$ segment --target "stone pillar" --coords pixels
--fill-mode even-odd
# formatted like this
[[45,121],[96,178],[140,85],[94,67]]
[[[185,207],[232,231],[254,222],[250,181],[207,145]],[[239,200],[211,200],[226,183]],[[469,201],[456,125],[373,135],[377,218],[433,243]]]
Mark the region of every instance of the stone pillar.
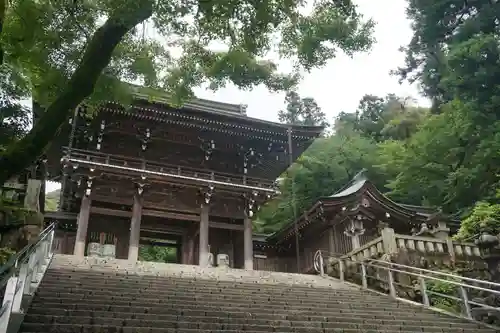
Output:
[[384,251],[386,254],[390,254],[397,253],[398,248],[397,246],[395,234],[394,229],[387,227],[383,229],[382,229],[381,233]]
[[252,231],[252,221],[250,217],[246,216],[245,215],[244,222],[244,269],[247,270],[253,270],[253,252]]
[[444,240],[448,239],[450,234],[450,229],[444,221],[439,221],[437,226],[433,231],[432,229],[432,233],[436,238]]
[[85,257],[85,251],[87,234],[89,217],[90,213],[91,201],[90,194],[84,194],[82,198],[79,214],[77,220],[77,230],[75,242],[74,250],[73,254],[78,257]]
[[199,241],[199,266],[204,267],[208,267],[209,261],[208,253],[209,249],[209,205],[202,205],[201,210],[200,218]]
[[129,241],[128,260],[134,262],[138,260],[139,245],[140,237],[140,227],[142,215],[143,201],[142,194],[142,190],[140,187],[136,190],[138,191],[134,196],[134,200],[133,205],[131,222],[130,229]]

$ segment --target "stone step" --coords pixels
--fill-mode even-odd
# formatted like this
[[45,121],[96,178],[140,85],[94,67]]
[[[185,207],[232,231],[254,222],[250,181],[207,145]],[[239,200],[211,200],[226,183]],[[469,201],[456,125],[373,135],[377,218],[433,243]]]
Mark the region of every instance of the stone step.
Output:
[[320,303],[282,302],[276,301],[258,302],[250,300],[236,302],[236,301],[213,300],[177,299],[166,299],[138,297],[134,298],[124,297],[103,297],[95,295],[88,297],[80,297],[77,295],[68,294],[63,296],[59,296],[55,295],[42,297],[37,295],[33,301],[35,303],[49,302],[53,303],[70,304],[86,302],[114,305],[121,305],[140,306],[157,305],[184,308],[196,308],[203,307],[225,309],[235,308],[258,309],[272,309],[278,307],[289,310],[300,309],[307,309],[311,310],[324,309],[335,309],[344,307],[364,309],[379,309],[382,305],[385,310],[400,309],[417,311],[421,311],[422,308],[411,309],[408,304],[396,302],[380,304],[374,303],[366,303],[354,301],[350,301],[333,303]]
[[233,324],[207,323],[175,322],[166,322],[158,321],[144,322],[133,320],[129,324],[136,324],[141,326],[124,326],[120,323],[114,324],[113,319],[107,324],[89,324],[69,323],[65,324],[47,323],[24,323],[21,328],[23,332],[56,332],[60,333],[69,332],[125,332],[125,329],[132,328],[136,330],[132,332],[162,332],[174,332],[178,333],[184,330],[198,330],[198,332],[220,332],[233,331],[240,332],[244,331],[267,332],[278,332],[289,333],[293,332],[302,333],[319,333],[342,332],[346,329],[355,330],[352,332],[431,332],[454,333],[462,332],[473,333],[492,333],[492,330],[474,328],[470,329],[414,325],[385,325],[337,323],[316,323],[310,322],[308,326],[280,326],[276,325],[271,327],[267,325]]
[[79,276],[51,276],[47,274],[41,282],[49,282],[61,284],[101,284],[104,286],[120,284],[125,284],[131,286],[139,286],[163,288],[179,287],[188,288],[193,287],[216,288],[235,288],[239,287],[252,290],[271,291],[282,291],[286,292],[291,291],[321,294],[328,290],[361,290],[361,288],[336,288],[336,286],[294,286],[283,284],[264,284],[249,282],[242,280],[238,282],[217,282],[212,280],[192,279],[173,279],[166,277],[150,277],[130,276],[112,276],[106,275],[78,277]]
[[[304,332],[329,331],[335,329],[357,329],[363,331],[370,330],[387,331],[421,331],[428,327],[438,329],[442,332],[456,333],[464,328],[456,325],[452,327],[433,324],[429,326],[422,325],[422,323],[417,323],[413,325],[406,323],[400,324],[384,323],[380,324],[374,323],[327,322],[303,322],[275,321],[270,326],[269,322],[256,320],[252,323],[244,322],[232,322],[228,323],[212,322],[197,322],[181,320],[169,321],[157,319],[148,320],[136,319],[125,320],[120,318],[78,317],[37,316],[30,318],[34,320],[25,322],[26,325],[35,325],[40,328],[37,331],[43,332],[48,326],[52,330],[56,329],[59,333],[59,327],[66,324],[70,324],[74,326],[98,326],[127,327],[147,328],[176,329],[196,329],[206,331],[236,330],[237,331],[264,331],[272,327],[273,331],[282,332]],[[467,329],[474,330],[481,333],[481,329],[477,327],[464,327]]]
[[213,314],[207,317],[205,312],[197,311],[178,311],[178,314],[139,313],[134,311],[125,312],[111,311],[69,310],[65,308],[39,307],[31,308],[26,318],[26,322],[38,322],[37,316],[80,317],[113,318],[150,320],[155,319],[170,321],[180,321],[184,318],[185,321],[196,322],[214,322],[227,323],[231,321],[244,321],[263,320],[271,323],[276,321],[305,322],[339,322],[368,323],[375,321],[382,324],[387,323],[393,323],[396,325],[404,323],[420,323],[425,326],[434,323],[450,327],[456,324],[474,327],[480,327],[480,325],[448,316],[440,318],[437,322],[435,315],[431,314],[407,315],[408,318],[387,314],[382,311],[371,315],[369,319],[356,313],[347,313],[333,314],[330,316],[320,316],[315,312],[295,314],[272,314],[268,313],[256,314],[250,314],[247,312],[221,312],[217,317]]
[[[218,333],[240,333],[243,331],[237,330],[210,330],[188,329],[176,329],[128,327],[104,326],[95,326],[86,325],[75,327],[70,324],[66,325],[58,325],[56,330],[52,330],[52,325],[28,324],[23,326],[23,333],[37,333],[46,332],[69,333],[79,332],[80,333],[102,333],[106,332],[135,333]],[[292,330],[283,327],[283,330],[266,327],[256,328],[262,330],[245,331],[245,333],[279,332],[288,333],[294,332],[299,333],[402,333],[419,332],[472,333],[477,332],[484,333],[481,331],[466,331],[462,330],[448,331],[443,331],[439,329],[431,330],[428,328],[421,328],[415,331],[403,330],[397,330],[395,331],[370,329],[366,330],[354,329],[325,329],[303,328]],[[493,331],[486,331],[485,333],[493,333]]]
[[[106,272],[98,273],[94,272],[90,273],[84,272],[56,272],[49,270],[46,274],[45,280],[58,281],[100,281],[108,284],[112,282],[125,282],[142,284],[152,283],[160,285],[170,285],[174,284],[181,285],[188,285],[202,281],[208,286],[227,286],[244,285],[250,288],[261,288],[278,286],[284,289],[293,287],[299,290],[313,289],[317,288],[322,289],[330,289],[334,288],[343,289],[352,289],[344,285],[333,279],[317,277],[313,284],[311,281],[307,284],[298,284],[291,280],[287,284],[285,280],[276,281],[272,280],[263,280],[259,278],[253,279],[246,279],[236,278],[231,281],[220,281],[212,279],[196,278],[191,277],[183,278],[177,278],[157,276],[149,276],[130,274],[110,274]],[[106,281],[102,281],[105,276]]]
[[249,316],[274,315],[278,315],[303,316],[307,318],[311,316],[317,316],[326,317],[338,315],[349,315],[354,314],[359,316],[384,314],[394,316],[401,318],[411,318],[417,316],[421,317],[454,319],[453,317],[441,315],[442,317],[435,313],[421,308],[409,309],[402,308],[398,309],[372,308],[358,307],[358,304],[347,304],[343,306],[335,308],[281,307],[266,307],[260,306],[250,307],[246,306],[240,307],[235,307],[228,304],[226,307],[200,306],[164,304],[139,304],[127,302],[120,304],[100,303],[92,302],[91,304],[71,303],[64,303],[45,300],[41,301],[37,299],[31,305],[32,308],[50,308],[70,310],[91,311],[129,312],[155,314],[202,316],[210,316],[221,317],[221,315],[230,314],[233,316],[243,316],[244,319]]
[[[329,286],[334,283],[334,279],[327,279],[312,275],[295,274],[263,271],[249,271],[236,269],[202,268],[198,266],[144,262],[138,262],[134,263],[124,260],[97,258],[76,258],[72,256],[66,256],[56,255],[52,261],[50,267],[52,271],[72,269],[84,272],[87,271],[106,273],[133,273],[136,275],[145,275],[177,277],[195,277],[223,281],[237,281],[242,279],[258,281],[262,283],[280,283],[298,285],[320,285]],[[344,285],[337,280],[335,282],[340,288]]]
[[301,296],[297,294],[288,295],[286,294],[265,294],[255,293],[251,294],[239,293],[237,290],[230,293],[226,290],[217,292],[179,291],[173,290],[170,292],[163,290],[150,290],[146,289],[132,290],[125,288],[115,288],[115,290],[107,290],[103,288],[88,289],[74,288],[48,288],[45,286],[36,292],[38,297],[57,297],[70,298],[74,297],[83,298],[101,297],[139,299],[137,298],[152,299],[162,299],[164,302],[170,300],[186,301],[199,300],[203,301],[216,300],[231,301],[237,303],[243,303],[250,302],[254,303],[265,302],[281,302],[285,304],[293,303],[308,304],[335,304],[353,301],[358,301],[369,304],[393,304],[397,302],[389,298],[376,295],[352,294],[343,294],[327,295],[322,297],[314,296]]
[[345,304],[358,303],[357,307],[364,308],[379,308],[382,306],[388,309],[399,309],[403,308],[411,309],[410,305],[400,302],[391,302],[387,300],[383,302],[363,301],[362,299],[350,298],[340,299],[336,301],[316,302],[309,300],[287,300],[258,298],[240,299],[229,299],[215,295],[210,298],[167,297],[159,298],[134,296],[136,297],[106,296],[96,296],[91,295],[82,297],[74,297],[69,294],[44,294],[38,293],[34,301],[47,301],[56,299],[62,303],[89,302],[107,302],[114,304],[120,304],[125,302],[132,303],[141,303],[153,305],[162,304],[184,305],[209,306],[222,307],[228,304],[238,307],[247,307],[252,308],[256,306],[275,307],[299,307],[301,306],[311,308],[336,308],[342,306],[348,306]]
[[109,273],[95,274],[95,272],[83,274],[79,274],[79,272],[55,272],[49,270],[45,275],[46,279],[50,280],[73,281],[103,281],[104,278],[114,281],[129,281],[135,283],[149,283],[172,284],[177,284],[190,285],[202,282],[208,286],[223,286],[248,285],[249,287],[260,288],[293,289],[314,291],[317,289],[322,290],[335,288],[341,286],[339,289],[346,290],[353,289],[347,287],[343,284],[339,284],[335,279],[317,277],[317,281],[322,283],[303,285],[299,284],[275,283],[258,283],[262,280],[237,279],[231,281],[225,280],[204,279],[206,278],[155,276],[148,275],[122,274],[111,274]]
[[[59,288],[64,289],[71,288],[116,290],[117,288],[135,290],[162,290],[166,292],[183,291],[213,293],[227,292],[232,293],[238,292],[245,295],[260,294],[300,296],[323,298],[333,297],[342,293],[343,289],[327,288],[314,288],[296,289],[292,287],[282,288],[273,288],[268,285],[261,285],[240,283],[231,285],[213,285],[207,284],[203,281],[199,281],[195,283],[171,283],[161,280],[154,282],[124,280],[105,279],[104,277],[99,280],[95,279],[82,280],[78,281],[69,279],[65,280],[48,279],[44,278],[41,283],[40,288]],[[375,294],[369,291],[357,289],[353,289],[349,292],[371,296]]]
[[88,284],[64,284],[45,281],[40,289],[41,293],[59,292],[83,294],[93,294],[110,295],[117,294],[138,295],[153,294],[159,297],[168,296],[188,297],[197,296],[202,297],[214,295],[222,295],[227,299],[244,297],[269,298],[279,297],[281,299],[302,299],[306,298],[313,299],[320,301],[336,300],[344,298],[351,298],[355,297],[377,302],[390,300],[386,297],[370,292],[357,292],[350,293],[340,292],[334,289],[322,293],[300,292],[268,290],[264,291],[258,290],[248,290],[240,288],[207,288],[202,285],[189,288],[182,288],[174,286],[170,286],[167,288],[145,287],[136,287],[132,288],[121,284],[116,285]]
[[123,260],[84,258],[57,255],[52,262],[32,302],[22,325],[20,333],[74,333],[205,333],[209,332],[242,333],[272,332],[295,333],[376,333],[432,332],[451,333],[493,333],[494,331],[476,323],[434,312],[428,309],[397,301],[389,297],[345,285],[337,280],[308,275],[212,268],[206,269],[194,266],[148,263],[133,263]]

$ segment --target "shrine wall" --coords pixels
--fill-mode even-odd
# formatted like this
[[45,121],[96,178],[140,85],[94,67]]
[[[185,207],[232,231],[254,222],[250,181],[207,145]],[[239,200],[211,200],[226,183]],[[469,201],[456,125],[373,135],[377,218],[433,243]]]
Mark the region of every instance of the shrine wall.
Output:
[[254,256],[254,269],[264,271],[287,272],[296,272],[296,261],[295,257],[285,256],[277,256],[273,255],[265,257],[266,258],[259,256],[265,254],[257,253],[257,257]]
[[301,271],[312,268],[313,266],[313,261],[316,251],[321,250],[325,252],[325,253],[329,253],[329,234],[327,229],[323,231],[323,232],[319,231],[313,234],[309,234],[307,238],[301,241],[300,248],[300,253]]
[[364,234],[363,234],[359,236],[360,247],[361,247],[375,239],[379,237],[378,231],[376,228],[372,228],[366,227]]
[[348,225],[348,221],[344,221],[344,222],[337,224],[333,226],[334,230],[334,245],[335,253],[342,254],[350,252],[352,249],[352,242],[350,238],[344,233],[345,230]]

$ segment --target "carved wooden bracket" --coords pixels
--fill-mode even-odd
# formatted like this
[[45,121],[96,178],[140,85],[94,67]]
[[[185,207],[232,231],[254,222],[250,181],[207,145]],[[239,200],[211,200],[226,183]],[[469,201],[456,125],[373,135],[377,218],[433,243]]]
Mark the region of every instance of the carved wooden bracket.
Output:
[[149,186],[150,185],[147,181],[147,176],[143,174],[140,178],[135,181],[134,182],[135,190],[138,195],[141,196],[143,195],[145,188]]
[[105,127],[106,129],[106,124],[105,120],[102,120],[100,124],[100,125],[97,136],[96,148],[98,151],[101,150],[103,138]]
[[355,219],[350,219],[350,224],[346,228],[344,232],[344,234],[348,236],[349,237],[353,237],[363,235],[365,232],[365,228],[363,227],[363,223],[361,217],[360,219],[358,214]]
[[200,146],[201,150],[205,153],[205,160],[207,161],[210,159],[213,152],[216,146],[215,141],[216,140],[206,140],[199,137],[198,138],[199,142],[200,140]]
[[213,185],[209,185],[204,191],[202,190],[200,191],[203,198],[203,202],[202,205],[206,205],[210,204],[211,200],[215,190],[215,188]]
[[135,188],[137,195],[142,196],[144,192],[144,190],[147,184],[145,183],[137,183],[137,182],[133,185],[135,185]]
[[259,192],[255,191],[252,191],[252,193],[244,195],[245,201],[245,213],[246,213],[248,217],[253,217],[255,211],[260,209],[258,202]]

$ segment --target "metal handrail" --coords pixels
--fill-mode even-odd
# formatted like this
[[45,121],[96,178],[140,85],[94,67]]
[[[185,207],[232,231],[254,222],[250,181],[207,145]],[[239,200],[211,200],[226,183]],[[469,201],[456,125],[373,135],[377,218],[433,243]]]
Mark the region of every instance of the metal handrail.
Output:
[[[417,271],[421,273],[427,273],[444,277],[466,281],[474,283],[487,285],[500,288],[500,283],[489,281],[465,277],[454,274],[436,271],[396,263],[381,260],[377,259],[370,259],[364,259],[363,262],[373,262],[396,267],[406,269]],[[347,260],[351,262],[356,262],[360,263],[362,261],[352,259],[351,257],[344,257],[337,254],[332,255],[325,251],[321,251],[321,254],[327,253],[332,257],[337,260]],[[410,272],[405,271],[406,275]]]
[[[363,289],[370,289],[368,282],[369,278],[382,281],[379,277],[372,276],[368,276],[367,271],[368,267],[385,271],[387,275],[387,281],[383,281],[388,287],[390,296],[399,300],[408,301],[408,299],[398,296],[396,289],[397,284],[404,287],[414,288],[416,286],[405,286],[395,281],[394,273],[402,274],[416,278],[418,280],[423,306],[430,309],[448,313],[453,315],[457,314],[441,309],[437,308],[432,305],[430,296],[436,296],[452,300],[462,304],[462,311],[461,316],[471,320],[476,320],[474,313],[476,309],[481,308],[490,312],[489,315],[493,312],[497,313],[500,318],[500,307],[495,307],[469,299],[468,290],[474,290],[479,291],[493,295],[500,295],[500,284],[494,282],[464,277],[457,275],[409,266],[376,259],[370,259],[358,260],[351,258],[342,258],[331,256],[338,260],[332,264],[339,264],[339,278],[343,283],[345,280],[344,262],[348,261],[361,267],[361,273],[355,273],[361,276],[361,284]],[[430,290],[429,289],[426,282],[437,282],[446,283],[454,286],[460,293],[459,297],[444,294]],[[314,266],[317,272],[323,275],[325,270],[323,255],[326,251],[318,250],[315,255]]]
[[5,264],[0,267],[0,277],[6,272],[18,266],[19,262],[23,261],[29,256],[51,231],[55,229],[56,221],[44,229],[38,236],[35,241],[27,245],[20,251],[16,253],[16,255],[9,259]]
[[25,313],[22,307],[23,302],[27,297],[32,296],[38,287],[43,276],[53,256],[53,245],[56,226],[55,221],[42,231],[34,242],[30,243],[20,251],[4,265],[0,269],[0,275],[3,275],[2,287],[5,286],[5,290],[0,311],[0,333],[6,333],[12,318],[12,315]]
[[475,283],[478,283],[492,286],[500,288],[500,283],[489,281],[465,277],[453,274],[425,269],[391,262],[387,262],[382,260],[374,259],[366,259],[365,261],[380,263],[384,263],[382,264],[406,269],[410,269],[425,273],[447,277]]

